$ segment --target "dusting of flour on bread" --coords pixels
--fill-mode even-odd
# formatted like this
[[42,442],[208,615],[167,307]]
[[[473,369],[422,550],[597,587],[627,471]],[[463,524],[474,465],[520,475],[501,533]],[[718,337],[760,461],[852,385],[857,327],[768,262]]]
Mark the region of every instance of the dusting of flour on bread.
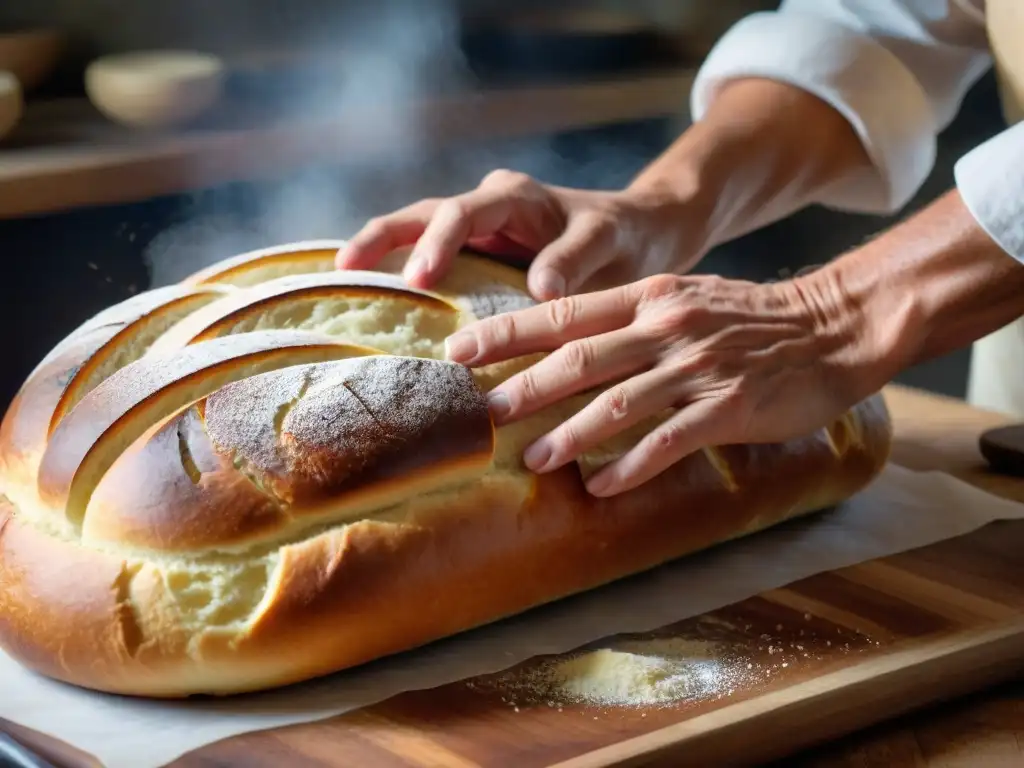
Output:
[[528,295],[510,286],[495,282],[490,282],[480,286],[475,286],[465,294],[464,302],[469,306],[471,312],[477,320],[487,319],[498,315],[521,310],[536,306],[536,302]]
[[230,384],[208,398],[204,422],[214,444],[231,455],[236,465],[283,503],[299,502],[304,493],[339,492],[353,483],[367,485],[451,461],[492,454],[493,430],[483,393],[475,386],[470,370],[457,364],[417,358],[369,356],[277,371]]

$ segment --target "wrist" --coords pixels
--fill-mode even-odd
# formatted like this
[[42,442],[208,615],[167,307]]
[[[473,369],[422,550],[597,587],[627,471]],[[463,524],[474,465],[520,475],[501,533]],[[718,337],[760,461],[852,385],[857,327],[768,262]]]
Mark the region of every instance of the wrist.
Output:
[[852,405],[878,391],[911,363],[917,344],[920,310],[914,294],[894,289],[893,283],[870,253],[854,251],[810,272],[785,282],[811,328],[817,345],[817,358],[824,371],[827,385]]
[[1000,248],[981,228],[954,189],[923,210],[867,244],[839,258],[823,268],[795,281],[796,289],[813,297],[815,308],[832,335],[845,335],[844,364],[855,370],[876,388],[907,368],[962,348],[998,329],[1024,314],[1024,266]]
[[656,190],[676,197],[699,209],[707,221],[709,246],[719,244],[783,217],[813,202],[821,189],[861,170],[870,162],[853,128],[838,111],[809,93],[784,83],[752,77],[727,84],[714,100],[707,114],[682,134],[672,147],[639,175],[627,189],[642,192]]
[[631,208],[645,211],[653,225],[652,231],[664,234],[667,242],[674,242],[676,250],[683,250],[690,254],[685,260],[699,260],[712,245],[709,224],[714,205],[713,197],[688,165],[680,165],[671,178],[651,176],[638,183],[630,184],[621,194]]

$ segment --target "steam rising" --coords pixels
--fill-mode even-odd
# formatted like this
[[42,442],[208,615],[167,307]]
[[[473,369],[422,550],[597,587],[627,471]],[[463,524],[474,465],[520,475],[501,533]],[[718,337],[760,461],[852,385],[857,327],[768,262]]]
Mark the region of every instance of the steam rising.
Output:
[[319,18],[308,32],[310,50],[325,63],[317,67],[317,76],[289,81],[290,88],[265,105],[275,120],[349,120],[362,123],[362,130],[387,150],[363,158],[357,145],[342,167],[307,169],[272,184],[208,191],[193,196],[181,221],[153,238],[143,253],[154,287],[174,282],[215,261],[249,250],[296,240],[349,237],[371,216],[384,213],[422,198],[449,195],[473,188],[488,171],[498,167],[516,168],[549,182],[597,187],[619,187],[648,160],[640,151],[604,146],[590,158],[564,159],[548,139],[513,142],[500,147],[462,146],[440,154],[434,149],[413,105],[430,96],[472,87],[475,82],[459,48],[459,15],[455,1],[347,4],[337,18]]

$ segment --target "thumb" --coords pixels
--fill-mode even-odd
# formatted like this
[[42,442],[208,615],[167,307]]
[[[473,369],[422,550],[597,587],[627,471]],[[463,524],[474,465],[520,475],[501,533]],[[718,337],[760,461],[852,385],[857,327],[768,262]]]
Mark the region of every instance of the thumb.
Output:
[[528,272],[528,288],[537,301],[548,301],[575,293],[586,281],[615,257],[615,236],[608,225],[588,217],[578,217],[570,219],[562,235],[539,252]]

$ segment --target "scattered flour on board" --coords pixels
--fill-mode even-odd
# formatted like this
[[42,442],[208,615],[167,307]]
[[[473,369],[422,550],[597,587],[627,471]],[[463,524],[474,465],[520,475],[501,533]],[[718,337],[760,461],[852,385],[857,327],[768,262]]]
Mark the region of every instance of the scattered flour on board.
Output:
[[819,628],[774,626],[765,632],[746,621],[740,626],[712,617],[700,617],[697,627],[669,637],[664,634],[620,636],[569,654],[541,657],[499,673],[467,681],[468,688],[500,694],[501,701],[519,711],[520,706],[572,707],[618,709],[644,710],[719,700],[747,692],[802,668],[880,644],[864,635],[852,634],[836,626],[825,633]]
[[498,683],[503,690],[520,700],[539,699],[554,703],[578,703],[622,707],[641,707],[662,706],[686,700],[707,700],[729,695],[742,676],[749,673],[745,664],[731,663],[718,644],[702,640],[675,638],[641,640],[620,640],[603,647],[567,656],[556,657],[535,667],[503,675]]

